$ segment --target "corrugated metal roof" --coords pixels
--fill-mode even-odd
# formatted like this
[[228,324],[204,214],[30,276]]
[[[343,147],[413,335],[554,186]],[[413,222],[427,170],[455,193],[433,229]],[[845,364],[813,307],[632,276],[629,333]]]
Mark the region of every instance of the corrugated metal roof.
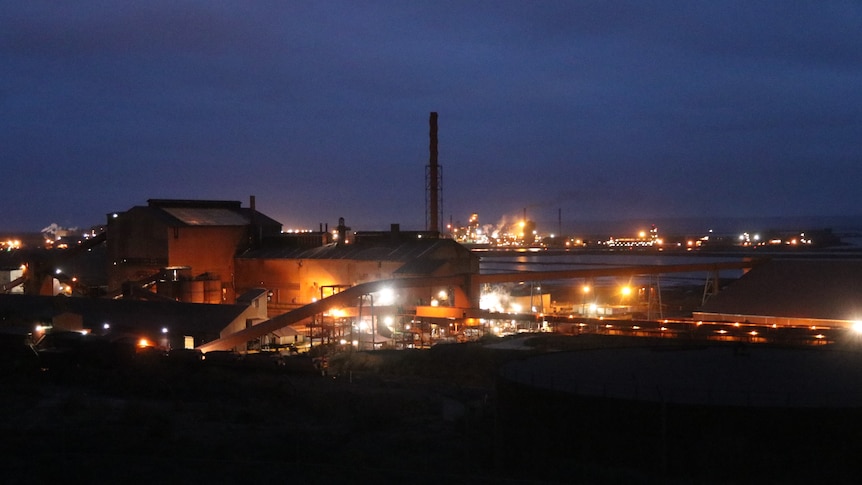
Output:
[[28,319],[49,321],[58,314],[69,312],[82,315],[85,328],[101,328],[103,323],[109,322],[112,329],[130,329],[147,330],[159,333],[162,327],[168,327],[173,332],[204,333],[217,334],[247,309],[242,305],[139,301],[133,300],[121,300],[23,295],[0,295],[0,312],[7,312],[11,311]]
[[183,207],[165,207],[159,209],[166,212],[185,224],[195,226],[237,226],[248,225],[250,221],[245,215],[238,212],[239,211],[223,208],[205,208]]
[[428,275],[432,274],[446,262],[440,259],[419,258],[412,261],[408,262],[393,272],[402,275]]
[[756,267],[706,302],[701,310],[711,313],[844,320],[862,319],[862,261],[850,260],[774,260]]
[[330,244],[312,248],[283,247],[254,249],[242,254],[240,258],[255,259],[335,259],[375,261],[399,261],[406,262],[416,260],[443,248],[454,245],[467,254],[469,250],[448,239],[403,241],[386,244]]
[[169,227],[184,226],[243,226],[253,223],[262,228],[262,235],[277,235],[283,227],[281,223],[255,210],[241,207],[241,203],[237,201],[187,200],[161,200],[151,199],[148,206],[136,206],[123,213],[124,217],[137,213],[142,213],[160,220]]

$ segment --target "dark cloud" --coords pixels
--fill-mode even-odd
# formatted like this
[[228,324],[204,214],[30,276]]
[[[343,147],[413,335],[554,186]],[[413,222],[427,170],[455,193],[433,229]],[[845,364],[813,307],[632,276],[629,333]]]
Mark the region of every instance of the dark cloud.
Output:
[[0,181],[5,225],[10,228],[40,228],[54,221],[85,226],[152,197],[257,199],[261,208],[289,226],[315,226],[345,216],[354,227],[381,228],[395,221],[410,229],[424,225],[424,172],[428,159],[428,111],[439,111],[445,218],[464,219],[475,210],[487,221],[530,210],[538,220],[555,220],[560,209],[571,227],[584,220],[637,217],[830,215],[857,214],[862,200],[853,184],[862,174],[862,93],[862,8],[858,2],[711,2],[701,1],[459,2],[302,2],[157,1],[144,3],[31,1],[6,5],[0,25],[0,112],[0,141],[4,174]]

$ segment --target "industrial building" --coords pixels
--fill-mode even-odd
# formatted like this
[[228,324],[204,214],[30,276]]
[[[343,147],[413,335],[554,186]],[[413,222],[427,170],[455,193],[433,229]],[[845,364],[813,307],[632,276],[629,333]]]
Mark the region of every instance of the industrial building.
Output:
[[[245,303],[236,295],[258,293],[264,297],[254,303],[262,306],[262,318],[234,320],[219,330],[222,337],[251,327],[264,320],[286,313],[363,283],[393,279],[447,277],[454,275],[478,274],[478,257],[452,239],[440,239],[437,231],[401,231],[399,225],[393,224],[388,232],[351,232],[342,218],[334,232],[282,234],[280,223],[257,211],[252,196],[249,208],[243,208],[239,201],[153,199],[145,206],[137,206],[125,212],[109,214],[106,235],[108,275],[108,294],[127,298],[217,304]],[[441,288],[417,285],[403,290],[399,297],[402,312],[414,313],[417,306],[430,306]],[[443,286],[446,294],[444,307],[477,307],[478,295],[463,286]],[[289,331],[285,326],[254,338],[271,339]],[[354,300],[349,306],[356,306],[360,301]]]
[[113,342],[122,341],[134,346],[173,349],[194,348],[204,343],[218,338],[224,328],[243,327],[265,320],[265,297],[263,303],[253,295],[238,304],[223,304],[217,305],[168,301],[143,301],[132,299],[104,299],[58,296],[23,295],[0,295],[0,313],[6,329],[22,329],[32,334],[33,341],[38,341],[45,333],[72,332],[104,338]]
[[135,286],[154,285],[158,292],[172,299],[198,303],[235,303],[237,294],[234,281],[234,255],[256,245],[261,239],[281,234],[281,224],[257,211],[252,196],[250,208],[243,208],[239,201],[189,200],[171,200],[151,199],[146,206],[135,206],[127,211],[109,214],[106,227],[108,294],[118,294]]
[[[298,247],[289,243],[277,244],[272,242],[244,252],[236,258],[236,279],[238,288],[262,287],[269,291],[270,315],[274,316],[335,294],[343,289],[367,282],[400,278],[446,276],[457,274],[478,273],[479,259],[466,248],[450,239],[435,238],[424,232],[402,232],[397,225],[393,225],[390,232],[358,233],[351,236],[352,243],[335,242],[315,247]],[[427,304],[434,297],[427,288],[422,291],[416,290],[412,296],[405,297],[404,302],[416,305]],[[469,301],[458,301],[459,306],[469,306]],[[459,293],[459,298],[468,298],[464,293]]]
[[735,322],[762,325],[813,327],[851,327],[862,319],[862,261],[843,259],[773,259],[754,267],[740,278],[706,301],[700,310],[693,313],[693,319],[712,322]]

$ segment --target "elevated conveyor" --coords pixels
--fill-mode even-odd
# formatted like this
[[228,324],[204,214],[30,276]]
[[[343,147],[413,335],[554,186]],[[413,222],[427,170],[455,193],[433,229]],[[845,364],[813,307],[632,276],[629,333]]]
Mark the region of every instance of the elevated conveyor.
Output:
[[383,280],[359,284],[333,295],[301,307],[230,335],[204,344],[198,347],[201,351],[206,352],[214,350],[227,350],[244,347],[247,342],[329,310],[329,309],[354,305],[361,296],[380,291],[385,288],[417,288],[429,286],[443,286],[462,285],[469,280],[470,275],[457,275],[448,277],[412,278]]
[[749,261],[672,265],[651,265],[554,271],[502,273],[494,274],[465,274],[446,277],[432,277],[393,279],[362,283],[320,300],[301,307],[251,327],[202,345],[197,347],[204,352],[240,348],[250,341],[333,308],[352,306],[360,296],[380,291],[385,288],[415,288],[441,286],[461,286],[478,307],[479,290],[480,284],[585,278],[592,278],[606,276],[621,276],[703,271],[716,272],[722,270],[750,268],[763,261],[757,260]]

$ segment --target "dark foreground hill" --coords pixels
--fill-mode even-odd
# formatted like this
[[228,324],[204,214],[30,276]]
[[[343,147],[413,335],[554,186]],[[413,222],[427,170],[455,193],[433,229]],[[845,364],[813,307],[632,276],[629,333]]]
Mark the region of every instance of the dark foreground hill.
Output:
[[82,483],[243,483],[262,480],[284,483],[558,483],[674,483],[671,478],[578,461],[578,456],[552,462],[536,457],[543,452],[534,439],[513,442],[510,436],[532,436],[531,429],[508,430],[524,420],[501,421],[496,387],[498,370],[506,362],[542,353],[583,348],[644,345],[647,340],[588,335],[582,336],[534,336],[476,343],[440,345],[429,350],[361,352],[332,354],[326,376],[305,356],[290,356],[278,367],[263,361],[246,366],[141,356],[123,365],[78,366],[45,370],[21,366],[0,376],[0,467],[3,483],[44,483],[72,481]]

